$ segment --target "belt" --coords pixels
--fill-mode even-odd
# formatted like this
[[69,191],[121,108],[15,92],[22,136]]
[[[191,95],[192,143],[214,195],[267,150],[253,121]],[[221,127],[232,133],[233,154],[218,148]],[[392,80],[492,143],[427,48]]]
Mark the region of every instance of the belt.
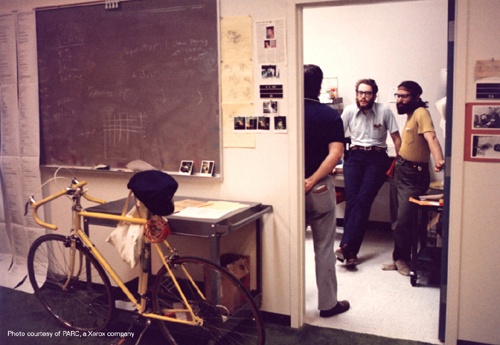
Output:
[[363,147],[365,146],[351,146],[350,149],[351,150],[372,151],[381,151],[385,152],[387,149],[383,147],[373,146]]
[[397,156],[396,161],[398,163],[401,165],[411,167],[419,171],[423,171],[424,169],[428,169],[428,163],[418,162],[413,162],[405,159],[400,156]]

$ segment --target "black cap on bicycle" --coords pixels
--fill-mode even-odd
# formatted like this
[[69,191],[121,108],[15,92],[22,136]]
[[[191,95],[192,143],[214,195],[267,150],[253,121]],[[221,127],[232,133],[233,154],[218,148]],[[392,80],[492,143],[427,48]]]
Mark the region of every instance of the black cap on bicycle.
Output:
[[134,194],[148,209],[151,213],[162,216],[171,215],[174,211],[175,207],[172,199],[178,187],[178,184],[176,180],[168,174],[158,170],[150,170],[137,173],[129,180],[127,186]]

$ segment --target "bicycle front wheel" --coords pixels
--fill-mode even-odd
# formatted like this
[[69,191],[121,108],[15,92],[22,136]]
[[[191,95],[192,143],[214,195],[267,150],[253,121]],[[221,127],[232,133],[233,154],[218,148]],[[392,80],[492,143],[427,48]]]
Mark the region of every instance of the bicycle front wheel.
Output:
[[111,320],[114,309],[114,301],[112,297],[110,282],[102,267],[76,237],[70,237],[54,234],[47,234],[36,239],[31,246],[28,255],[28,272],[30,281],[36,295],[44,307],[61,325],[71,329],[85,331],[92,330],[96,331],[104,329]]
[[[265,333],[260,313],[250,293],[238,279],[221,267],[207,260],[193,257],[174,258],[170,266],[180,287],[195,315],[203,319],[203,324],[199,326],[191,326],[174,322],[160,321],[160,329],[172,345],[196,344],[253,345],[262,345],[265,341]],[[187,320],[191,317],[188,312],[178,310],[187,308],[167,269],[163,266],[158,273],[154,284],[152,297],[155,312],[180,319]]]

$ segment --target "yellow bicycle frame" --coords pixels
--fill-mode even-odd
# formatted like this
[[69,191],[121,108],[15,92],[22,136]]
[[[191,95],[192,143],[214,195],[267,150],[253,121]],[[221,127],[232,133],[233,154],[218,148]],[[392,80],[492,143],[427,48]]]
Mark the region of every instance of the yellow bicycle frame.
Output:
[[[106,219],[120,221],[126,221],[135,224],[146,224],[147,220],[143,218],[137,218],[93,212],[88,212],[81,209],[80,200],[81,196],[90,201],[101,204],[105,204],[105,201],[91,197],[83,190],[86,180],[73,185],[72,189],[74,192],[73,221],[73,227],[77,236],[89,250],[105,270],[117,284],[137,310],[139,314],[147,318],[180,323],[194,326],[203,324],[203,320],[195,315],[175,276],[172,271],[171,267],[158,243],[153,243],[157,253],[160,257],[183,301],[187,309],[171,309],[167,310],[168,314],[179,312],[184,312],[189,314],[191,320],[184,320],[169,316],[146,312],[146,301],[144,296],[147,283],[148,273],[141,272],[139,276],[139,289],[144,291],[138,291],[141,298],[140,302],[136,299],[116,272],[95,246],[87,235],[81,228],[82,221],[82,217]],[[68,190],[64,189],[38,202],[32,200],[33,216],[36,222],[40,225],[53,230],[57,230],[57,226],[49,223],[44,222],[37,216],[37,209],[41,206],[61,196],[68,194]],[[74,275],[75,265],[74,257],[76,252],[73,247],[71,251],[70,266],[70,270],[65,287]],[[204,295],[185,268],[181,266],[184,273],[199,295],[205,299]],[[172,255],[173,249],[165,239],[163,243]],[[76,244],[72,242],[72,247]],[[80,273],[81,268],[77,269]]]

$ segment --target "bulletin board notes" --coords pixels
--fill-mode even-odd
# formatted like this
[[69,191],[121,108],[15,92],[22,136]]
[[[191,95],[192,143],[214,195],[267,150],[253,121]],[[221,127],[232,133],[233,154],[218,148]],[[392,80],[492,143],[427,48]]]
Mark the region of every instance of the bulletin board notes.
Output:
[[124,168],[129,161],[140,159],[161,170],[175,172],[182,160],[193,160],[196,168],[204,160],[215,161],[216,173],[220,172],[221,162],[219,84],[218,12],[216,0],[143,0],[122,2],[117,9],[107,10],[103,4],[43,9],[36,12],[41,138],[41,164],[89,167],[104,163],[113,168]]

